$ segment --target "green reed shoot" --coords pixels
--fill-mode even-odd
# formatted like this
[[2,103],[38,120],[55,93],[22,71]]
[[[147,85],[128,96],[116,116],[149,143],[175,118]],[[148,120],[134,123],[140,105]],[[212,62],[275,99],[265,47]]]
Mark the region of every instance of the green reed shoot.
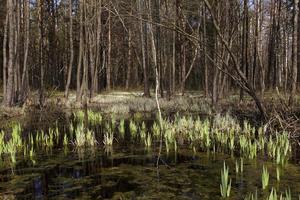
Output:
[[262,189],[265,190],[269,184],[269,174],[268,169],[264,166],[263,165],[262,180]]
[[223,170],[221,170],[221,180],[220,189],[221,195],[224,199],[225,198],[230,196],[231,186],[231,178],[229,181],[229,169],[226,165],[224,161]]

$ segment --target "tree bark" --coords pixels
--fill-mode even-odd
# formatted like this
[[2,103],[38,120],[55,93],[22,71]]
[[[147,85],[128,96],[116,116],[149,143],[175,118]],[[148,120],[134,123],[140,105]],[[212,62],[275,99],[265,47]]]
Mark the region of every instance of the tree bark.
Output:
[[70,54],[68,70],[67,79],[65,90],[65,97],[68,101],[69,94],[69,91],[71,80],[73,64],[74,56],[73,39],[73,23],[72,4],[72,0],[69,0],[69,18],[70,22],[69,23],[69,36]]
[[297,57],[298,49],[297,45],[298,37],[298,20],[299,10],[298,3],[299,5],[299,0],[294,0],[294,7],[293,26],[293,32],[292,57],[292,73],[291,88],[291,92],[289,102],[291,104],[295,103],[294,102],[295,97],[297,88],[297,66]]

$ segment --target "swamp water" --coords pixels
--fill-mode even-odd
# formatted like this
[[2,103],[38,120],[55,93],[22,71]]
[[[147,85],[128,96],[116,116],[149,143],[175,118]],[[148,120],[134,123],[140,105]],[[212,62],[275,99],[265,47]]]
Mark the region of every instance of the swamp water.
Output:
[[[246,122],[241,125],[229,116],[218,116],[213,120],[207,120],[194,117],[182,117],[176,116],[170,121],[163,121],[164,129],[162,139],[162,148],[158,169],[157,163],[160,141],[160,130],[158,124],[153,117],[147,118],[137,115],[128,120],[117,119],[113,116],[105,119],[101,114],[89,111],[89,113],[77,112],[68,120],[60,120],[56,123],[48,122],[38,123],[36,116],[32,116],[32,123],[26,125],[12,124],[13,130],[3,130],[2,134],[7,132],[9,136],[0,137],[1,148],[0,177],[0,199],[205,199],[209,200],[222,199],[220,191],[221,177],[225,163],[229,170],[226,185],[231,187],[228,199],[252,199],[247,197],[251,194],[258,199],[270,199],[271,190],[277,191],[278,199],[282,193],[282,200],[294,199],[298,200],[300,192],[300,167],[292,156],[294,149],[284,133],[271,137],[262,137],[263,129],[252,127]],[[266,189],[262,189],[263,168],[267,169],[269,179]]]

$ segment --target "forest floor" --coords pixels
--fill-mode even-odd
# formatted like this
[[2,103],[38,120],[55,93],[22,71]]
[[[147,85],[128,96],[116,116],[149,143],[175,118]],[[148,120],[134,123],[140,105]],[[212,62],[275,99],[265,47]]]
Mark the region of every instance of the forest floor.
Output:
[[[213,113],[221,113],[230,112],[236,115],[240,115],[248,118],[252,118],[256,121],[259,121],[259,113],[256,108],[255,104],[250,97],[246,96],[242,102],[240,102],[238,93],[233,93],[220,100],[217,107],[212,108],[210,98],[205,98],[204,94],[199,92],[193,92],[189,91],[184,96],[177,94],[170,99],[166,98],[160,98],[159,100],[162,111],[166,113],[174,113],[178,112],[193,113],[200,113],[209,115]],[[138,91],[131,92],[115,91],[110,92],[101,93],[88,102],[88,108],[94,109],[105,113],[126,114],[138,112],[153,112],[157,111],[157,107],[153,92],[150,99],[143,97],[143,93]],[[47,96],[44,110],[69,110],[83,108],[84,105],[76,102],[76,97],[75,92],[71,92],[68,101],[65,100],[63,92],[53,92]],[[38,108],[38,97],[37,93],[33,93],[26,104],[22,107],[10,108],[1,107],[0,112],[0,120],[4,119],[6,120],[22,116],[33,108]],[[278,110],[285,106],[286,102],[278,97],[275,92],[267,92],[263,99],[268,112],[273,112],[273,110]],[[292,109],[294,113],[300,113],[299,110],[300,95],[297,96],[296,104]],[[0,93],[0,101],[2,97]]]

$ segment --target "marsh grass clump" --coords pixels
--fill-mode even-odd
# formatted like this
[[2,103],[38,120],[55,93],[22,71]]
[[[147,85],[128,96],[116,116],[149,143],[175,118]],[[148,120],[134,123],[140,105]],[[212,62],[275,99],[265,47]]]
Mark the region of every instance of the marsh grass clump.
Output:
[[110,132],[106,132],[104,135],[104,137],[103,144],[106,146],[112,146],[113,144],[114,136],[113,131],[108,131]]
[[74,119],[78,122],[83,122],[84,120],[85,115],[84,111],[80,110],[78,111],[77,111],[73,113]]
[[250,194],[243,199],[245,200],[258,200],[258,198],[257,189],[255,193],[256,194]]
[[237,159],[235,164],[236,172],[237,174],[242,173],[243,173],[244,169],[244,168],[243,164],[244,166],[243,159],[242,157],[239,164],[238,160]]
[[10,140],[6,145],[5,151],[10,154],[11,161],[13,164],[16,163],[16,156],[17,148],[15,144],[14,144],[12,140]]
[[278,183],[280,180],[280,169],[277,165],[276,170],[276,176]]
[[228,113],[225,113],[227,114],[223,116],[219,114],[216,115],[214,119],[213,124],[214,128],[221,130],[226,130],[231,129],[240,130],[240,126],[237,120],[234,118]]
[[143,114],[139,112],[135,112],[137,113],[134,113],[133,118],[135,121],[141,121],[143,118]]
[[129,127],[131,133],[134,138],[137,134],[138,130],[138,128],[136,124],[133,120],[130,120]]
[[147,136],[144,141],[146,147],[149,148],[152,146],[152,138],[150,134],[148,132]]
[[165,131],[163,136],[164,136],[165,145],[167,153],[169,153],[169,152],[172,146],[173,148],[174,146],[175,152],[177,149],[177,144],[176,139],[175,130],[170,127],[171,126],[168,126]]
[[88,120],[90,124],[94,126],[97,125],[101,124],[102,122],[102,116],[100,112],[95,112],[91,110],[88,110],[87,115],[88,113]]
[[0,155],[2,155],[2,154],[5,150],[5,134],[2,130],[0,133]]
[[278,164],[284,165],[289,159],[290,151],[291,153],[291,145],[288,134],[287,132],[283,132],[282,134],[276,133],[276,134],[274,139],[271,135],[269,138],[269,140],[267,146],[267,150],[269,157],[270,157]]
[[75,131],[75,145],[78,147],[83,147],[85,145],[86,137],[85,139],[84,127],[83,123],[79,123],[76,128]]
[[[102,122],[103,117],[102,116],[100,112],[95,112],[91,110],[87,110],[87,120],[89,124],[93,126],[101,124]],[[83,110],[79,110],[73,113],[73,114],[75,121],[79,122],[83,122],[85,119],[85,115],[86,115],[84,111]]]
[[262,180],[262,189],[265,190],[269,184],[269,174],[268,169],[264,166],[263,165]]
[[231,182],[232,182],[230,178],[229,180],[229,169],[226,165],[224,161],[223,169],[221,171],[221,181],[220,188],[221,196],[224,198],[226,198],[230,196],[231,186]]
[[97,139],[96,141],[95,136],[94,132],[93,132],[89,130],[87,130],[86,135],[86,142],[88,146],[92,147],[96,145],[97,143]]
[[94,133],[91,131],[87,129],[86,131],[83,124],[84,123],[78,123],[75,129],[75,141],[74,143],[76,147],[80,148],[86,146],[84,145],[90,146],[94,146],[97,142],[94,136]]
[[63,143],[63,145],[66,146],[68,145],[68,137],[66,133],[64,136]]
[[119,123],[119,127],[118,128],[119,132],[123,138],[125,134],[125,120],[123,119],[121,119]]
[[152,126],[152,132],[154,136],[158,137],[160,134],[160,128],[157,122],[154,122]]
[[272,188],[271,192],[267,198],[267,200],[278,200],[277,192],[276,189]]
[[16,163],[16,154],[18,150],[22,150],[21,148],[23,147],[23,143],[21,135],[21,126],[19,123],[16,123],[12,124],[12,130],[10,139],[6,142],[5,141],[5,135],[3,131],[1,131],[0,135],[0,139],[1,147],[0,149],[1,153],[5,153],[10,154],[11,161],[13,164]]
[[281,200],[292,200],[291,190],[289,189],[287,190],[286,190],[284,194],[281,194],[280,199]]

